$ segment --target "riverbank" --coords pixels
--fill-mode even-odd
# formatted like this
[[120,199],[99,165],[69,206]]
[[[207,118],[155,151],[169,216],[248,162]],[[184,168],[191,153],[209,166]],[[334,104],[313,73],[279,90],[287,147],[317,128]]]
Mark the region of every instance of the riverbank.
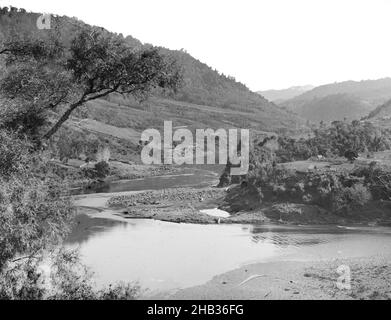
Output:
[[[371,203],[351,215],[336,215],[316,205],[291,203],[264,203],[256,208],[252,209],[253,196],[249,193],[245,193],[232,203],[227,203],[227,198],[231,198],[232,191],[226,189],[210,187],[202,188],[176,188],[125,193],[114,195],[107,200],[105,207],[116,212],[115,214],[125,219],[152,219],[169,222],[182,223],[211,224],[260,224],[267,223],[295,225],[341,225],[358,224],[371,226],[380,225],[391,226],[391,202],[384,202]],[[204,213],[203,209],[214,209],[217,208],[232,213],[228,217],[218,217]],[[242,210],[233,213],[231,209],[235,202],[240,201]]]
[[[343,259],[341,254],[334,250],[341,250],[340,245],[332,251],[333,258],[325,258],[320,261],[289,261],[251,264],[216,276],[208,282],[198,286],[180,290],[173,294],[163,292],[159,295],[152,297],[158,299],[335,299],[390,299],[391,261],[390,256],[378,256],[356,257],[364,254],[360,243],[357,250],[351,248],[349,252],[358,251],[358,255],[351,258]],[[138,223],[139,219],[150,219],[181,223],[200,224],[244,224],[263,225],[271,221],[280,224],[292,224],[285,221],[292,210],[303,219],[307,214],[300,214],[294,204],[287,209],[275,208],[272,214],[264,209],[251,212],[243,212],[232,215],[228,218],[216,218],[200,212],[204,207],[217,207],[216,199],[225,194],[227,190],[210,187],[196,189],[192,188],[179,188],[156,191],[137,191],[102,194],[93,194],[77,197],[76,202],[80,213],[85,213],[92,217],[113,220],[120,222]],[[352,278],[352,289],[348,291],[340,291],[335,284],[340,275],[336,271],[340,265],[347,265],[351,268]],[[382,248],[390,245],[384,240],[380,245],[383,252],[391,252],[391,248]],[[284,210],[289,213],[281,215],[275,213]],[[370,248],[363,251],[372,253],[376,251]],[[322,212],[316,216],[326,216],[328,212]],[[120,207],[126,203],[127,210]]]
[[318,206],[288,203],[272,204],[265,204],[262,209],[239,212],[228,217],[218,217],[201,212],[207,209],[213,209],[219,207],[219,203],[224,195],[225,190],[208,187],[202,189],[182,188],[168,189],[161,191],[135,191],[107,194],[91,194],[76,197],[76,205],[80,213],[86,213],[95,217],[118,220],[145,219],[151,219],[176,223],[207,224],[262,224],[267,223],[291,225],[349,225],[353,224],[371,226],[390,226],[389,204],[384,203],[362,210],[355,215],[342,217],[328,212]]
[[[308,262],[291,261],[253,264],[217,276],[204,285],[181,290],[169,296],[153,297],[163,299],[186,300],[190,299],[195,300],[308,300],[391,300],[391,255],[386,256],[375,256],[362,258],[344,259],[336,259],[324,261]],[[337,282],[340,275],[336,270],[343,265],[349,267],[351,273],[350,290],[342,290],[338,288]]]
[[[224,188],[212,187],[218,184],[218,170],[205,169],[139,166],[133,166],[116,162],[119,170],[123,175],[138,172],[137,176],[148,173],[146,178],[120,180],[103,183],[90,190],[83,191],[87,193],[113,193],[100,209],[113,212],[115,219],[119,217],[123,219],[151,219],[179,223],[214,224],[218,223],[227,224],[261,224],[265,223],[303,225],[346,225],[357,224],[373,226],[391,226],[391,201],[381,200],[372,200],[360,206],[356,206],[354,210],[340,210],[336,212],[323,207],[316,203],[304,202],[303,197],[287,196],[276,197],[264,196],[268,191],[261,192],[254,186],[245,182]],[[206,213],[202,210],[217,208],[228,213],[229,217],[217,217]],[[90,200],[90,207],[95,205]]]

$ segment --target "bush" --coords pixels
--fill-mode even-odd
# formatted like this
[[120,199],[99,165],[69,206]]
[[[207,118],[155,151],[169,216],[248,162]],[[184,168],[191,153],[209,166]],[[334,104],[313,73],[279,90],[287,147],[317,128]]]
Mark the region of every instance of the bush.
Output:
[[369,190],[363,184],[359,183],[354,185],[351,187],[343,188],[336,194],[333,202],[335,206],[336,211],[344,210],[348,212],[357,208],[361,207],[367,203],[371,200],[371,194]]
[[327,127],[323,126],[313,131],[311,137],[304,139],[303,138],[298,140],[283,136],[278,138],[278,142],[280,147],[276,154],[279,162],[288,162],[300,160],[306,160],[314,156],[321,155],[325,157],[346,156],[351,162],[357,157],[359,152],[372,152],[388,150],[391,146],[390,135],[390,131],[377,128],[372,124],[368,122],[363,123],[356,121],[349,123],[341,121],[336,121]]
[[107,177],[110,173],[110,167],[108,163],[104,161],[103,161],[96,163],[94,167],[96,174],[96,176],[99,178],[103,178]]
[[0,300],[107,300],[132,300],[136,298],[140,290],[139,285],[125,284],[121,284],[111,285],[102,289],[95,289],[92,279],[92,275],[84,265],[80,263],[78,251],[66,251],[61,249],[55,251],[48,257],[46,257],[46,263],[50,263],[50,270],[49,274],[43,272],[40,266],[43,261],[32,259],[16,263],[0,273]]
[[27,163],[28,158],[28,151],[31,146],[28,142],[20,140],[13,134],[2,130],[0,130],[0,178],[8,179],[11,175],[24,169]]
[[58,243],[67,233],[70,225],[73,218],[74,212],[70,199],[63,196],[64,185],[52,179],[43,181],[39,179],[25,174],[21,176],[14,176],[8,181],[2,181],[0,187],[0,270],[12,259],[17,255],[21,254],[30,255],[45,249],[51,245]]
[[355,170],[354,175],[364,178],[365,184],[370,190],[372,195],[375,200],[390,200],[391,196],[391,171],[376,164],[376,162],[372,162],[369,166],[364,166],[359,168]]
[[3,130],[12,131],[19,134],[21,136],[25,135],[29,136],[32,140],[37,137],[41,129],[46,123],[46,116],[44,110],[38,107],[34,101],[23,101],[19,99],[9,100],[5,99],[1,99],[0,106],[0,128]]

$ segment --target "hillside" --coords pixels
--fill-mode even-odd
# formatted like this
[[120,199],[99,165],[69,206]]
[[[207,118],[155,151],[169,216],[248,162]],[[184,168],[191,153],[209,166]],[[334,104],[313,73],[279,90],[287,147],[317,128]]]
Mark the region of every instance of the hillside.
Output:
[[306,101],[296,107],[295,112],[313,122],[319,123],[321,121],[329,122],[346,119],[350,121],[353,120],[357,120],[365,116],[373,109],[372,105],[348,94],[332,94],[334,95],[329,95],[319,98],[314,98],[308,102]]
[[[82,116],[116,127],[124,128],[128,127],[140,132],[147,128],[162,126],[164,120],[173,120],[177,126],[188,125],[197,128],[243,127],[263,131],[295,130],[303,124],[303,120],[270,102],[261,96],[251,91],[244,85],[232,78],[219,73],[184,51],[171,50],[164,48],[159,48],[161,52],[177,60],[183,70],[184,82],[176,96],[164,96],[159,92],[155,92],[154,96],[143,102],[136,101],[131,97],[112,96],[89,104],[86,108],[87,112]],[[24,33],[31,37],[31,32],[39,39],[50,36],[50,32],[54,31],[60,33],[63,44],[68,45],[73,34],[85,26],[83,22],[74,18],[53,16],[52,21],[52,30],[38,30],[35,24],[38,14],[34,13],[28,13],[23,10],[6,11],[2,8],[0,18],[0,40],[12,36],[16,31],[19,35]],[[125,37],[121,34],[116,36],[126,41],[128,45],[136,50],[144,46],[149,46],[130,36]],[[104,32],[110,31],[95,27]]]
[[391,78],[378,79],[380,80],[350,81],[330,84],[317,87],[296,97],[281,103],[280,105],[311,121],[322,121],[343,120],[344,118],[353,119],[359,119],[374,110],[377,106],[382,104],[391,98]]
[[285,89],[278,90],[274,90],[258,91],[257,93],[261,95],[270,101],[274,102],[274,103],[278,104],[298,96],[310,90],[314,89],[314,86],[310,85],[306,85],[308,86],[296,86]]
[[368,115],[367,119],[380,118],[391,118],[391,100],[389,100],[383,104],[379,106],[375,109]]
[[391,100],[389,100],[375,109],[366,117],[365,116],[365,120],[370,122],[375,125],[375,126],[380,128],[389,129],[391,125]]

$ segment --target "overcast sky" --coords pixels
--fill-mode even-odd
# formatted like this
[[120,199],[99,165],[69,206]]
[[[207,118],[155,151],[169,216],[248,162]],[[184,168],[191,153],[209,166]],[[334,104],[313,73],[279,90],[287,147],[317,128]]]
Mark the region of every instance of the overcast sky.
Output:
[[240,0],[236,1],[218,0],[123,0],[97,1],[75,0],[50,1],[46,0],[0,0],[0,5],[22,7],[29,11],[52,13],[77,17],[88,23],[101,26],[111,31],[133,36],[144,42],[175,49],[184,49],[198,59],[226,74],[233,76],[253,90],[260,90],[310,84],[316,85],[347,80],[373,79],[391,76],[391,0]]

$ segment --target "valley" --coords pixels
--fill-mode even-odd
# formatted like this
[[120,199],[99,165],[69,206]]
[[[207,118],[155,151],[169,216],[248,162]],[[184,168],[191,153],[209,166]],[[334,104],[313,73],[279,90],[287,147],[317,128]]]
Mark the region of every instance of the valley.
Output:
[[[142,42],[132,36],[113,32],[67,16],[51,15],[51,28],[36,28],[41,14],[13,7],[0,8],[0,222],[0,299],[31,300],[210,299],[390,299],[391,271],[390,241],[391,225],[391,78],[333,83],[315,87],[311,85],[255,92],[240,81],[215,69],[182,49],[170,49]],[[193,134],[200,129],[248,129],[250,141],[234,139],[235,154],[229,153],[223,164],[146,164],[140,155],[148,141],[141,141],[142,131],[156,129],[165,139],[164,121],[172,121],[173,130],[186,128]],[[352,273],[351,289],[338,289],[340,266],[348,266]],[[205,155],[215,152],[221,140],[214,138]],[[232,174],[232,169],[243,164],[249,169],[239,175]],[[234,157],[239,155],[242,163],[233,164]],[[202,144],[191,144],[192,150]]]

